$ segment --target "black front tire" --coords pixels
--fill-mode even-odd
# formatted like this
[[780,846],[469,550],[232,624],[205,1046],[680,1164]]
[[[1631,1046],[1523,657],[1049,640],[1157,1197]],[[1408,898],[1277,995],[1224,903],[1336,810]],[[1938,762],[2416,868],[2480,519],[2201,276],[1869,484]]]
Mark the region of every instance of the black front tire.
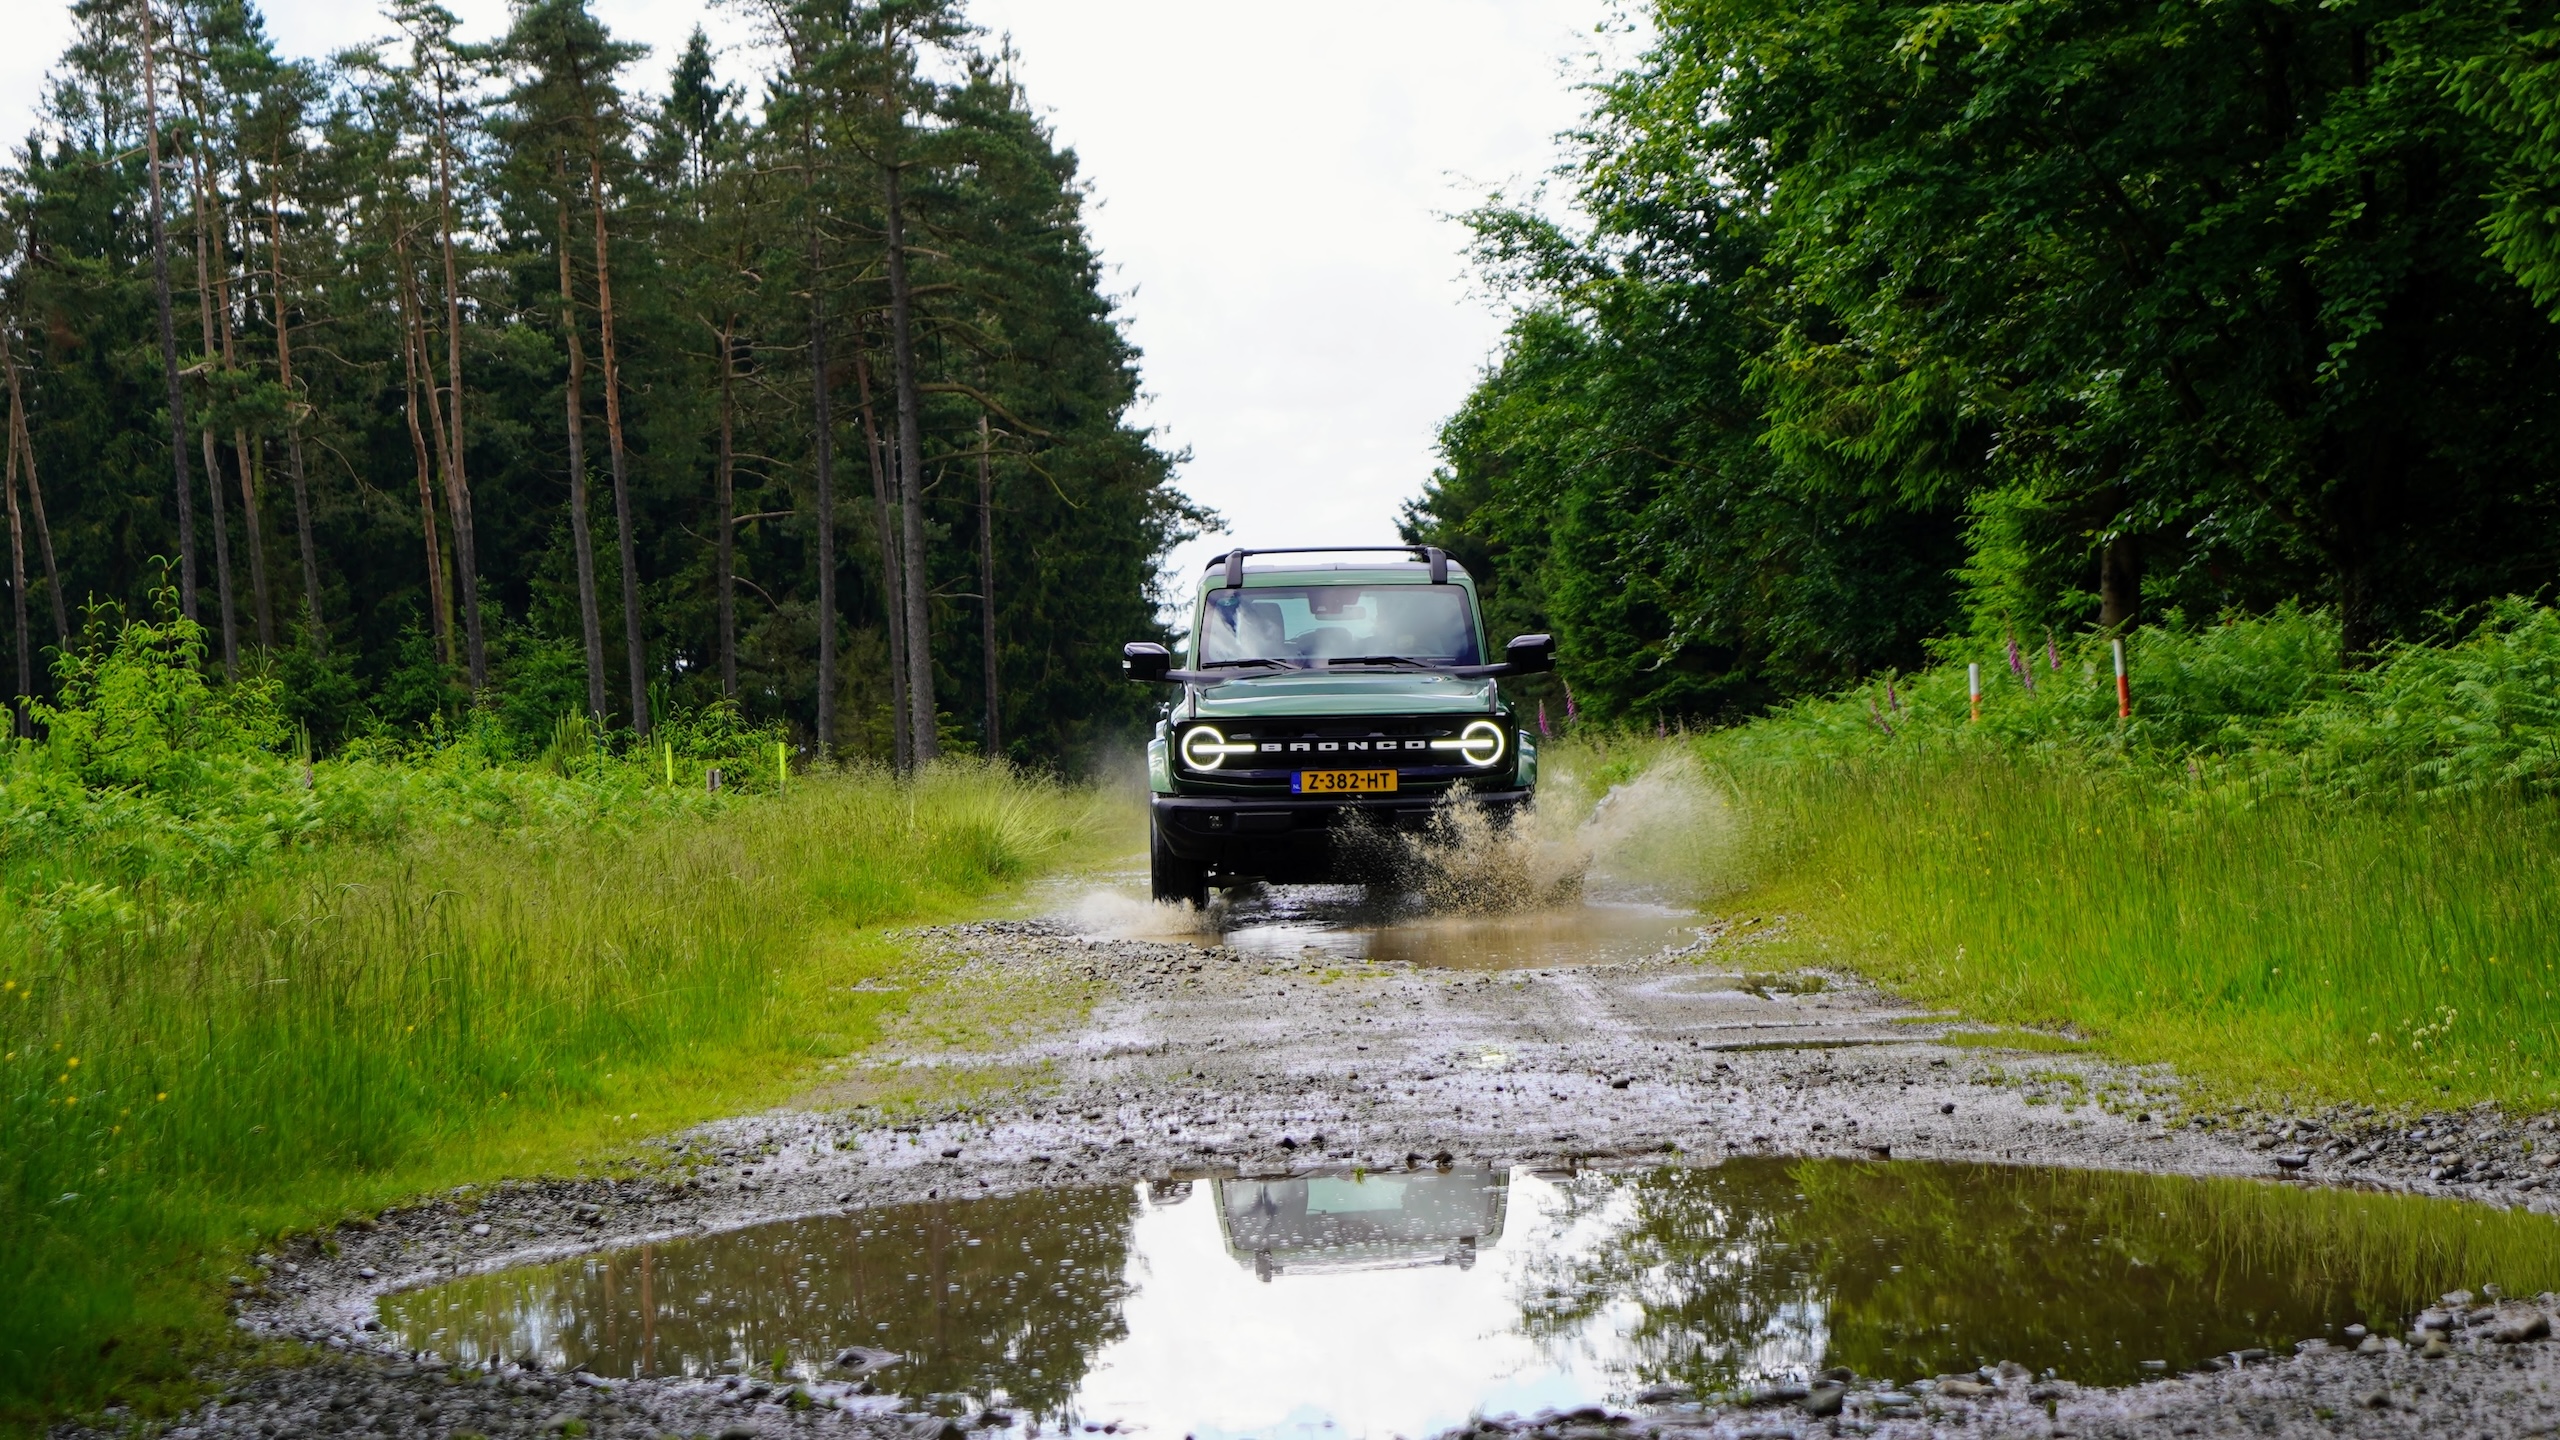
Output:
[[1196,908],[1206,908],[1207,898],[1206,867],[1200,862],[1186,859],[1175,854],[1165,843],[1161,821],[1151,821],[1150,834],[1151,881],[1153,898],[1159,902],[1187,902]]

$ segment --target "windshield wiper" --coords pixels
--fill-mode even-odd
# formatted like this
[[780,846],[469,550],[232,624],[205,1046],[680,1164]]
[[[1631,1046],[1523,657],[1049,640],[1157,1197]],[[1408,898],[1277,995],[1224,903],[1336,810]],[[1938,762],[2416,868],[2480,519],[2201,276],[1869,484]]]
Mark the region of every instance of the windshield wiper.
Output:
[[1264,657],[1256,657],[1206,662],[1194,668],[1201,671],[1225,668],[1262,667],[1289,670],[1300,668],[1288,661]]
[[1395,655],[1372,655],[1368,656],[1336,657],[1329,658],[1325,661],[1327,668],[1353,666],[1395,666],[1414,669],[1435,670],[1446,668],[1442,663],[1407,656]]

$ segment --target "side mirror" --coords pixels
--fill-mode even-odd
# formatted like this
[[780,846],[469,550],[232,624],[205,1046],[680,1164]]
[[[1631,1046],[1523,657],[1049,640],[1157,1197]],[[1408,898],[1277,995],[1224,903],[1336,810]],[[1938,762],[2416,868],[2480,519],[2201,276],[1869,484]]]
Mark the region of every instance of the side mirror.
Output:
[[1553,668],[1554,642],[1550,634],[1539,633],[1516,636],[1505,646],[1507,673],[1522,675],[1550,672]]
[[1163,645],[1151,642],[1131,642],[1124,646],[1122,664],[1124,679],[1140,682],[1163,682],[1171,667],[1171,655]]

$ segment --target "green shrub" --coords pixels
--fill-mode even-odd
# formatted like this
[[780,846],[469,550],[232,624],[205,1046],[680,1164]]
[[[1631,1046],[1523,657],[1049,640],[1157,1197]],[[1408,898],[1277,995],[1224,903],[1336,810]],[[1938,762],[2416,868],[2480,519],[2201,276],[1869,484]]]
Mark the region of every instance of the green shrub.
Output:
[[2174,623],[2141,629],[2126,643],[2135,714],[2119,720],[2110,654],[2099,637],[1981,653],[1985,692],[1979,721],[1971,717],[1962,645],[1945,647],[1955,658],[1916,674],[1881,677],[1834,696],[1799,702],[1711,739],[1707,753],[1732,765],[1817,764],[1909,753],[2042,756],[2180,789],[2229,781],[2262,793],[2298,793],[2341,799],[2405,794],[2448,796],[2511,786],[2538,796],[2560,785],[2560,612],[2520,599],[2488,605],[2470,625],[2441,644],[2394,644],[2360,670],[2343,667],[2333,619],[2287,606],[2268,614],[2194,629]]

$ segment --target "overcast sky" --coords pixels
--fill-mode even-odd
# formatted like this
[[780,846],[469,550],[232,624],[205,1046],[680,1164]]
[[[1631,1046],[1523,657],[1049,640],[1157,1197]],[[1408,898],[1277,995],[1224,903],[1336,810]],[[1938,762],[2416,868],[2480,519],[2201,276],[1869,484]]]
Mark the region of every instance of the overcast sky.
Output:
[[[1393,543],[1395,513],[1431,472],[1435,427],[1460,401],[1498,341],[1503,319],[1468,283],[1461,227],[1446,218],[1498,189],[1520,194],[1559,159],[1553,137],[1579,118],[1598,57],[1626,54],[1620,0],[1305,0],[1285,6],[1212,0],[973,0],[971,17],[1014,42],[1027,94],[1079,156],[1094,197],[1089,224],[1144,360],[1141,415],[1169,448],[1190,450],[1181,487],[1226,518],[1225,530],[1184,550],[1178,575],[1230,544]],[[694,23],[709,28],[733,80],[755,66],[732,15],[683,0],[595,0],[598,13],[620,34],[655,47],[634,78],[653,91]],[[69,38],[68,9],[52,0],[14,0],[13,42],[0,55],[0,135],[25,135],[49,64]],[[388,30],[364,0],[266,0],[270,29],[286,53],[314,57]],[[449,0],[470,39],[497,33],[506,0]]]

